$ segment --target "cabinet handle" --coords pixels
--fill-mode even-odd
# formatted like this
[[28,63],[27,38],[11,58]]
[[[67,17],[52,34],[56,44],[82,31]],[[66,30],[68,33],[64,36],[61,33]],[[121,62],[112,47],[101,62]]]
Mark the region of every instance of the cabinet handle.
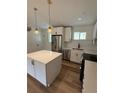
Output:
[[34,65],[34,60],[31,61],[32,65]]

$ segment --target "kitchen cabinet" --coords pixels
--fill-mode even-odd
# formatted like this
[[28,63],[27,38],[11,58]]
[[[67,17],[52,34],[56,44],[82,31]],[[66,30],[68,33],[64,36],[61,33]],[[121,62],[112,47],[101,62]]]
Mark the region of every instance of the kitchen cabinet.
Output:
[[94,25],[93,34],[93,39],[97,38],[97,24]]
[[52,32],[50,33],[53,35],[63,35],[64,27],[54,27]]
[[42,84],[46,84],[46,75],[43,74],[47,74],[46,73],[44,64],[41,63],[37,61],[35,61],[34,64],[35,77],[38,81],[44,83]]
[[31,76],[35,78],[35,77],[34,64],[33,60],[29,59],[27,59],[27,71]]
[[82,93],[97,93],[97,62],[92,61],[88,60],[85,60],[84,76],[83,85]]
[[44,85],[44,86],[49,87],[55,79],[59,74],[61,69],[62,54],[60,53],[50,51],[44,50],[40,50],[42,51],[33,52],[28,54],[27,63],[27,73],[37,80]]
[[27,71],[32,77],[36,79],[40,82],[42,82],[45,86],[46,82],[46,78],[45,80],[46,76],[47,75],[43,75],[46,74],[45,70],[45,66],[41,63],[35,60],[28,58],[27,61],[28,59],[27,66]]
[[71,41],[71,34],[72,28],[70,27],[66,27],[64,33],[64,37],[65,35],[64,41],[67,42]]
[[83,50],[73,49],[72,48],[71,53],[70,61],[81,64],[83,52]]
[[96,39],[97,41],[97,24],[94,25],[93,34],[93,44],[96,44],[97,43]]

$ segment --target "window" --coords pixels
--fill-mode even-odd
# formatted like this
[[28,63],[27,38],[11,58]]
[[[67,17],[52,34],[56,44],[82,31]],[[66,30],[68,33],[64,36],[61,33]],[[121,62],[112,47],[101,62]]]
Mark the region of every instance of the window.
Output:
[[74,32],[74,40],[85,40],[86,38],[86,32]]
[[80,40],[85,40],[86,38],[86,32],[80,32]]
[[51,33],[48,33],[48,42],[51,43]]

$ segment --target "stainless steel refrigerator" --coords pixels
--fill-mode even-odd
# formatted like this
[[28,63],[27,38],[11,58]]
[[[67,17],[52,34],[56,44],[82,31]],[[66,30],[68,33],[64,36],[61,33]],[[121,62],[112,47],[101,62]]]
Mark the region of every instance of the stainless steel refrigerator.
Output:
[[51,39],[52,37],[52,44],[51,42],[52,46],[51,44],[52,48],[51,46],[52,50],[52,51],[59,52],[61,53],[62,51],[62,35],[52,35]]

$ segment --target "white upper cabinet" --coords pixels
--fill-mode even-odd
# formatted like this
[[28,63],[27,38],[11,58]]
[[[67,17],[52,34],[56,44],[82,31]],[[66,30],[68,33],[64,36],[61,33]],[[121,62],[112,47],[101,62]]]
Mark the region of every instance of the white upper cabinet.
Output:
[[93,34],[93,39],[96,39],[97,37],[97,24],[94,25]]
[[64,41],[67,42],[71,41],[71,34],[72,28],[70,27],[66,27],[65,30],[65,35],[64,33],[65,36]]
[[54,27],[52,32],[50,33],[53,35],[63,35],[64,27]]
[[57,34],[56,29],[57,28],[53,28],[53,30],[51,32],[52,35],[56,35]]
[[57,34],[59,35],[63,35],[64,27],[57,27]]
[[95,45],[97,42],[97,22],[94,26],[93,33],[93,44]]

